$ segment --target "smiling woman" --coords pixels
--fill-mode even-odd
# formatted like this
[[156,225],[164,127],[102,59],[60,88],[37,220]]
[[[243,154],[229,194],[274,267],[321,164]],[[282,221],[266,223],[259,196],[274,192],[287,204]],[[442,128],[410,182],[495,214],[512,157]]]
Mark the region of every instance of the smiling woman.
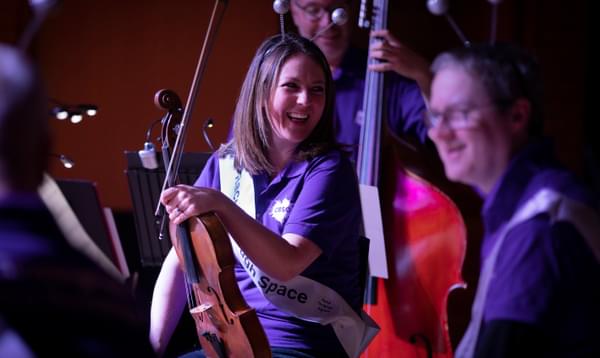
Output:
[[[233,240],[232,245],[236,258],[235,277],[246,301],[255,308],[270,343],[274,356],[320,357],[325,356],[358,356],[366,343],[372,332],[360,316],[362,294],[360,285],[359,262],[360,203],[355,173],[346,153],[342,152],[334,139],[333,122],[333,85],[328,63],[319,48],[309,40],[292,34],[270,37],[259,48],[251,64],[241,90],[234,117],[233,138],[210,158],[194,187],[181,185],[164,190],[161,199],[172,222],[178,224],[194,216],[211,211],[216,213]],[[170,337],[185,301],[185,285],[177,256],[173,250],[167,256],[156,284],[152,303],[151,338],[156,350],[161,353]]]
[[[333,88],[331,75],[328,64],[320,50],[309,41],[292,34],[286,34],[283,41],[278,37],[272,37],[269,41],[264,43],[252,62],[242,88],[233,118],[233,140],[224,147],[220,152],[234,151],[237,162],[252,174],[262,171],[274,173],[273,163],[268,156],[276,154],[277,148],[269,148],[276,137],[274,123],[279,123],[278,127],[285,123],[292,124],[289,114],[294,113],[302,115],[309,115],[312,126],[301,141],[296,143],[297,147],[293,156],[301,159],[336,148],[336,142],[333,138]],[[296,44],[294,48],[287,47],[288,42]],[[263,109],[270,109],[268,113]],[[247,135],[254,132],[253,136]]]
[[325,93],[324,89],[325,81],[323,71],[315,61],[302,53],[289,58],[281,69],[276,82],[270,109],[270,122],[272,130],[272,145],[269,149],[269,160],[280,170],[299,144],[305,140],[313,130],[321,118],[325,104]]

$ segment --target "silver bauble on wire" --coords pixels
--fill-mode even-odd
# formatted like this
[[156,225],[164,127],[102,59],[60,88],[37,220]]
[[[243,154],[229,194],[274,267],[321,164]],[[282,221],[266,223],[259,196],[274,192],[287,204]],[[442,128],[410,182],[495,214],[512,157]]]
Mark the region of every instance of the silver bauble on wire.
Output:
[[289,10],[289,0],[275,0],[273,3],[273,8],[276,13],[282,15],[286,14]]
[[427,7],[430,12],[435,15],[443,15],[447,13],[449,6],[448,1],[446,0],[428,0],[427,3]]
[[337,25],[341,25],[345,24],[348,20],[348,13],[342,8],[337,8],[332,12],[331,17],[332,22],[336,24]]

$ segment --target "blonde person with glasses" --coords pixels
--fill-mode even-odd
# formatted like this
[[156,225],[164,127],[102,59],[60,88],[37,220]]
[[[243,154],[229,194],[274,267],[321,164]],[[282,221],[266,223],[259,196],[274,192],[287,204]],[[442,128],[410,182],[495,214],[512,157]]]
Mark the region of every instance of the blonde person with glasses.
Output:
[[[371,45],[368,53],[352,47],[350,41],[353,28],[357,27],[358,1],[322,0],[291,0],[290,9],[293,21],[300,35],[313,40],[325,55],[332,71],[335,84],[336,96],[335,121],[336,138],[342,143],[348,145],[356,150],[358,144],[362,118],[361,114],[368,56],[382,60],[382,63],[370,66],[368,70],[386,72],[387,124],[392,133],[404,138],[410,138],[422,143],[427,141],[426,129],[423,120],[425,105],[424,95],[428,95],[430,83],[429,62],[404,45],[387,30],[375,31],[371,35],[382,40]],[[341,25],[332,25],[331,15],[336,8],[342,8],[349,14],[349,20]]]
[[430,108],[427,118],[428,134],[437,147],[448,179],[476,187],[484,199],[482,214],[485,230],[481,253],[481,271],[469,326],[455,354],[459,358],[484,357],[600,357],[600,346],[597,341],[600,336],[600,220],[597,195],[589,191],[555,159],[551,143],[542,136],[541,83],[535,61],[521,49],[508,45],[474,45],[441,54],[434,61]]

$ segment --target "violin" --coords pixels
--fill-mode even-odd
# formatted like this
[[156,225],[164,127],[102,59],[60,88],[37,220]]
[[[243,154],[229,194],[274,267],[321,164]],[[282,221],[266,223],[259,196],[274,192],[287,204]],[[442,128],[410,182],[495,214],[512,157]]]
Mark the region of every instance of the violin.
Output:
[[[381,330],[361,357],[452,357],[452,349],[448,330],[447,307],[448,294],[452,288],[464,286],[461,276],[461,268],[466,254],[466,229],[460,212],[454,203],[442,191],[432,184],[435,177],[425,178],[415,173],[428,173],[416,167],[408,168],[407,164],[416,163],[420,165],[428,161],[417,157],[419,153],[385,131],[384,94],[384,74],[367,70],[363,106],[363,124],[361,129],[357,168],[360,184],[378,187],[381,193],[380,198],[388,274],[388,279],[372,278],[367,280],[364,309],[379,325]],[[386,29],[388,0],[374,0],[370,8],[364,0],[361,5],[361,16],[370,17],[370,21],[360,21],[369,24],[372,30]],[[380,169],[380,161],[387,164]]]
[[[186,220],[183,224],[169,226],[170,237],[185,277],[189,311],[194,320],[198,338],[206,357],[230,358],[241,357],[271,357],[268,341],[254,309],[248,306],[239,289],[234,272],[235,259],[229,237],[216,213],[211,212]],[[182,111],[181,102],[175,93],[169,90],[160,90],[155,96],[155,104],[169,112],[163,119],[162,142],[162,153],[167,171],[163,186],[163,190],[176,184],[178,168],[183,154],[183,145],[187,128],[200,81],[218,24],[222,18],[226,5],[226,0],[217,0],[215,4],[202,50],[186,106]],[[175,145],[171,151],[173,140]]]

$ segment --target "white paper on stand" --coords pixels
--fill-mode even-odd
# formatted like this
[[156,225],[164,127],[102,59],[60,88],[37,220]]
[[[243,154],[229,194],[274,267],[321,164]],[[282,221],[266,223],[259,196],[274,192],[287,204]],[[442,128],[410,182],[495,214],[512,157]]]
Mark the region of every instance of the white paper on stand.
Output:
[[379,196],[377,187],[363,184],[360,184],[360,193],[364,231],[364,235],[370,240],[369,255],[369,264],[370,276],[384,278],[388,278],[387,261],[381,212]]

